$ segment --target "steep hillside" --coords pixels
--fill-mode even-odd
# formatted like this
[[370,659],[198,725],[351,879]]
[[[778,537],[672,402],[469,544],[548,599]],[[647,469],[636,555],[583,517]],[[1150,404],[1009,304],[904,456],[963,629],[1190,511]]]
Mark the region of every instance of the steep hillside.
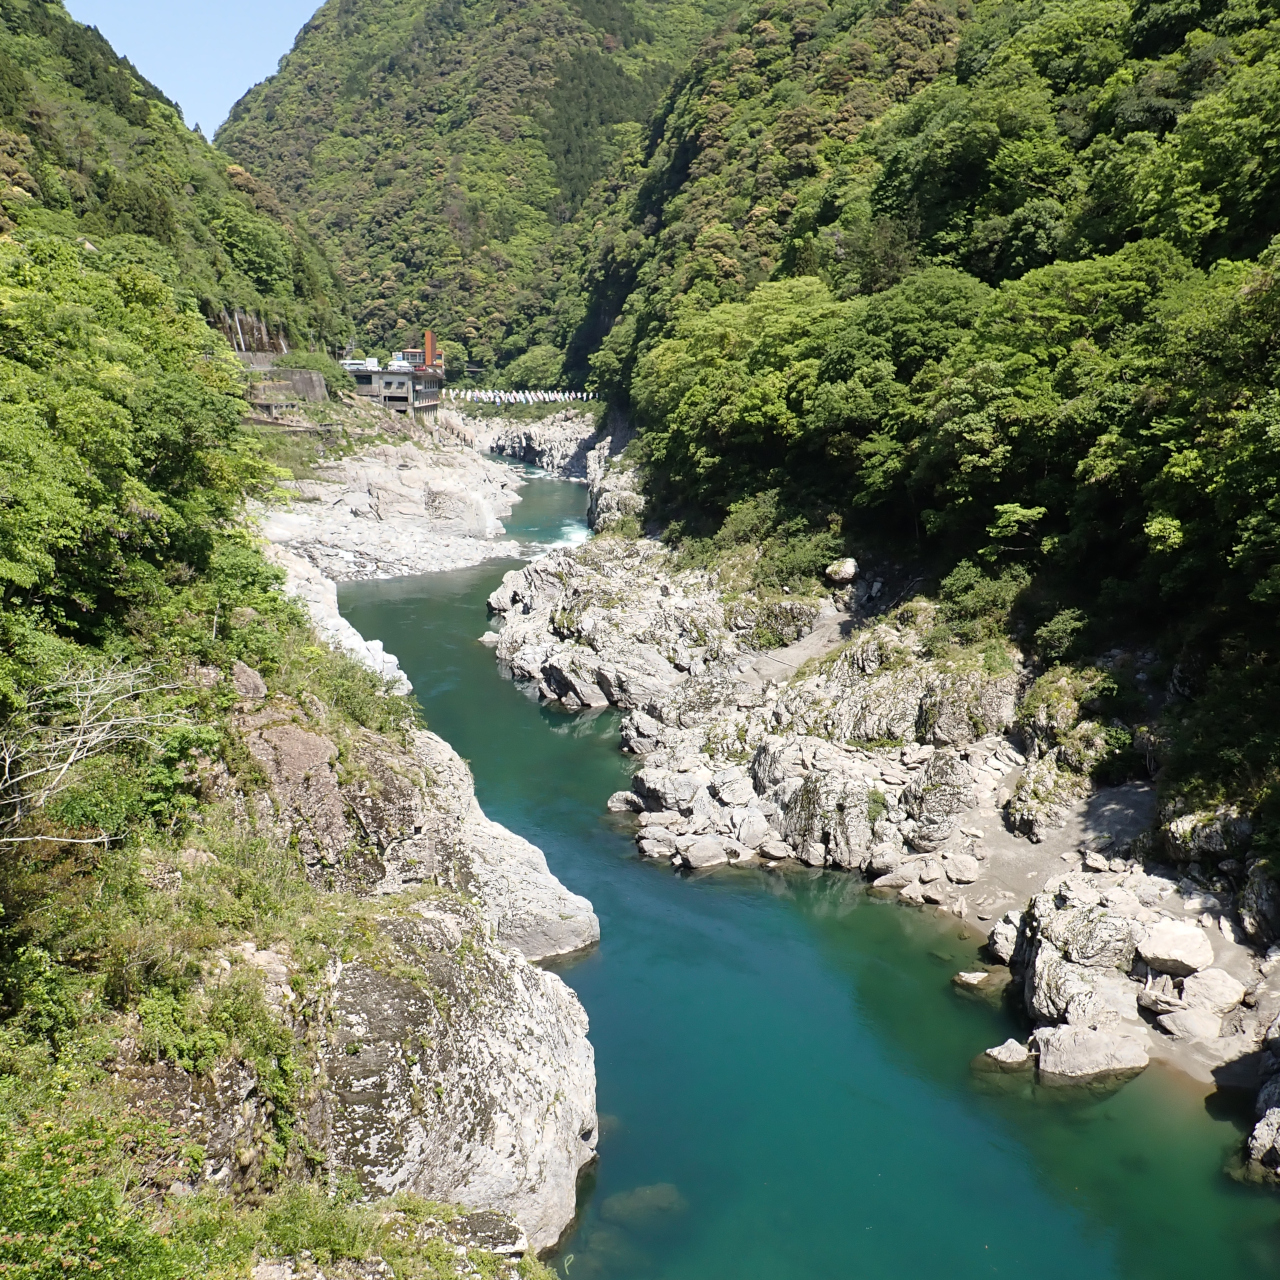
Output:
[[405,333],[428,324],[455,346],[446,348],[455,364],[467,358],[490,368],[525,357],[518,375],[528,385],[552,385],[559,376],[559,348],[576,322],[576,289],[562,291],[565,274],[574,279],[577,235],[563,230],[596,177],[615,168],[621,147],[635,142],[663,88],[730,6],[725,0],[540,0],[491,4],[468,0],[328,0],[301,32],[278,74],[244,96],[217,137],[220,145],[275,186],[289,209],[303,213],[342,268],[364,345],[373,351],[401,343]]
[[1160,652],[1169,693],[1163,707],[1135,695],[1107,712],[1129,726],[1161,717],[1148,746],[1174,806],[1241,801],[1260,824],[1253,844],[1262,852],[1280,844],[1273,636],[1277,577],[1275,349],[1276,120],[1280,117],[1280,29],[1272,10],[1238,2],[1201,8],[1106,3],[982,4],[964,13],[922,0],[902,7],[759,5],[702,50],[667,102],[648,147],[617,180],[596,224],[587,319],[572,351],[609,395],[634,409],[654,512],[692,555],[744,555],[763,545],[755,573],[775,588],[810,577],[839,552],[871,547],[930,566],[959,603],[936,644],[971,642],[988,605],[1013,606],[1012,633],[1047,665],[1134,644]]
[[146,266],[233,338],[255,346],[252,318],[259,321],[256,343],[283,336],[289,345],[343,342],[348,332],[340,286],[302,225],[286,218],[272,191],[184,126],[178,109],[113,51],[97,31],[72,21],[60,4],[28,0],[2,0],[0,16],[0,230],[43,231],[87,239],[108,261]]
[[[560,979],[527,963],[558,950],[555,936],[576,913],[586,928],[569,946],[599,935],[588,904],[565,893],[533,848],[478,815],[468,770],[387,681],[325,645],[244,528],[246,498],[267,496],[283,473],[264,462],[264,441],[246,426],[246,372],[215,325],[224,308],[278,337],[342,341],[342,316],[327,307],[322,260],[252,179],[183,127],[176,112],[103,43],[55,7],[4,3],[0,40],[4,222],[0,237],[0,1274],[34,1276],[98,1273],[138,1280],[296,1273],[279,1256],[348,1277],[548,1274],[522,1250],[554,1241],[573,1211],[573,1181],[595,1138],[594,1078],[583,1010]],[[386,1114],[385,1150],[416,1154],[378,1177],[491,1209],[473,1216],[407,1193],[368,1207],[358,1181],[374,1169],[355,1148],[351,1077],[402,1054],[404,1095]],[[345,1034],[373,998],[400,1018],[386,1044]],[[487,1146],[489,1127],[537,1135],[519,1155]],[[408,834],[420,847],[398,866],[380,858]],[[497,910],[526,932],[494,943]],[[410,1114],[425,1140],[406,1140],[395,1126]],[[381,826],[367,823],[374,792]],[[534,901],[559,903],[546,920]]]
[[1276,76],[1272,10],[1237,3],[1206,8],[1095,2],[956,5],[918,0],[906,5],[797,1],[752,7],[730,31],[706,45],[664,108],[638,174],[617,183],[611,212],[596,229],[590,318],[574,351],[580,362],[607,333],[605,351],[593,361],[599,385],[625,394],[635,352],[668,323],[685,296],[698,305],[741,299],[759,281],[777,276],[819,275],[840,298],[882,290],[921,266],[946,264],[993,285],[1060,259],[1081,259],[1143,237],[1162,236],[1199,264],[1259,253],[1279,226],[1270,192],[1278,179],[1266,144]]

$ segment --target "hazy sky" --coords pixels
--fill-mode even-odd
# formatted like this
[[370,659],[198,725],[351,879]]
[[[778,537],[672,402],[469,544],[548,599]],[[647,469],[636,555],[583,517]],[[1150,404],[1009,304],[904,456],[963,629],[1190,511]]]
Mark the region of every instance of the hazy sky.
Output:
[[274,72],[281,56],[289,50],[299,29],[323,0],[64,0],[68,13],[81,22],[98,28],[119,54],[128,58],[141,73],[181,106],[188,126],[199,124],[209,139],[244,91]]

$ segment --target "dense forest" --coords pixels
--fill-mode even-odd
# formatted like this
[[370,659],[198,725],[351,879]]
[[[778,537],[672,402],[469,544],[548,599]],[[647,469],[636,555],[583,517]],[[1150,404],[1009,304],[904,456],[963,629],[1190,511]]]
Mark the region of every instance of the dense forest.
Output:
[[343,274],[363,348],[378,352],[404,343],[406,333],[430,326],[443,338],[453,368],[472,361],[489,372],[520,362],[507,376],[514,386],[554,386],[561,378],[562,351],[579,321],[580,206],[596,178],[616,170],[622,150],[635,144],[662,92],[730,6],[722,0],[538,0],[532,2],[328,0],[303,30],[275,76],[245,95],[219,133],[217,141],[246,167],[270,181],[291,212],[303,213]]
[[676,543],[728,522],[751,542],[772,535],[807,550],[809,572],[842,545],[910,557],[944,574],[959,563],[1015,605],[1014,634],[1045,661],[1086,660],[1114,642],[1155,646],[1178,697],[1157,731],[1167,797],[1207,805],[1241,797],[1259,820],[1258,848],[1277,844],[1275,601],[1280,571],[1277,514],[1275,125],[1280,104],[1280,27],[1272,10],[1236,3],[1203,7],[1113,3],[844,6],[802,1],[758,6],[705,46],[666,100],[645,150],[612,182],[612,202],[593,226],[583,323],[569,358],[639,420],[651,488]]
[[239,311],[291,346],[343,344],[350,328],[339,282],[302,222],[287,218],[273,192],[184,126],[179,109],[113,51],[97,32],[72,21],[60,5],[31,0],[2,0],[0,18],[0,230],[46,233],[87,242],[108,261],[135,264],[155,273],[212,321]]

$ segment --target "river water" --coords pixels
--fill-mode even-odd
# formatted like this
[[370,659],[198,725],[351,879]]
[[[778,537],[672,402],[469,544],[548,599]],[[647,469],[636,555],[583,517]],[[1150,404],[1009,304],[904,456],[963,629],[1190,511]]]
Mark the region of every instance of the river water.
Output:
[[[491,652],[475,640],[487,627],[485,598],[515,561],[489,562],[475,569],[339,588],[342,612],[363,635],[381,639],[407,671],[431,726],[469,760],[485,813],[541,846],[558,878],[593,901],[604,935],[597,951],[556,968],[578,992],[591,1018],[601,1118],[599,1163],[582,1187],[579,1224],[552,1265],[569,1280],[947,1280],[1032,1274],[1039,1280],[1280,1277],[1280,1196],[1233,1183],[1222,1170],[1245,1130],[1248,1112],[1154,1066],[1111,1097],[1069,1097],[975,1077],[967,1064],[983,1048],[1024,1032],[1005,1011],[955,994],[949,978],[975,961],[979,939],[934,916],[873,899],[847,874],[722,869],[698,879],[640,862],[622,822],[604,812],[605,797],[628,782],[630,762],[617,751],[616,713],[570,716],[541,706],[499,675]],[[586,498],[583,487],[535,477],[507,527],[524,544],[582,540]]]

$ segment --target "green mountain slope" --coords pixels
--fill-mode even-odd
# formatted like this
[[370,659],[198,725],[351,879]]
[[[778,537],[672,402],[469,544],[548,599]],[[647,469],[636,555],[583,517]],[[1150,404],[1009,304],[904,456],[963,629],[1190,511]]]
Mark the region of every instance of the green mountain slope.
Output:
[[361,343],[373,350],[400,344],[405,333],[429,325],[472,359],[490,367],[563,342],[576,323],[576,291],[562,286],[575,278],[577,232],[564,230],[596,176],[613,168],[621,147],[635,140],[664,86],[728,9],[727,0],[534,0],[530,3],[480,0],[329,0],[304,28],[278,74],[244,96],[217,137],[220,145],[274,185],[289,208],[303,213],[340,266],[358,320]]
[[922,264],[947,264],[994,284],[1059,259],[1078,259],[1147,236],[1162,236],[1201,263],[1258,253],[1276,230],[1272,149],[1266,144],[1276,77],[1271,11],[1244,4],[1198,8],[1081,0],[1058,4],[980,4],[974,10],[920,0],[904,5],[802,3],[756,6],[729,32],[706,47],[666,106],[638,175],[620,185],[597,239],[590,274],[590,317],[573,352],[579,364],[607,332],[606,352],[594,362],[601,385],[624,394],[634,355],[687,295],[704,303],[739,298],[763,278],[817,274],[841,297],[882,289]]
[[0,229],[42,229],[71,237],[85,237],[106,255],[146,265],[218,323],[226,312],[232,333],[236,310],[261,322],[260,339],[283,336],[290,345],[343,342],[349,330],[339,283],[301,224],[286,218],[272,191],[184,126],[177,108],[112,50],[97,31],[74,22],[59,4],[28,0],[0,0]]
[[930,565],[961,595],[1013,602],[1018,642],[1050,663],[1123,643],[1155,646],[1178,693],[1156,734],[1168,797],[1179,806],[1241,800],[1259,822],[1255,849],[1280,849],[1280,757],[1273,648],[1280,563],[1275,332],[1280,28],[1274,9],[1245,2],[1186,5],[984,2],[963,11],[920,0],[903,7],[804,3],[758,6],[702,50],[665,105],[650,142],[600,203],[586,281],[589,302],[570,356],[639,419],[652,496],[673,540],[720,527],[711,552],[781,540],[799,549],[785,561],[799,581],[841,550],[874,547]]

